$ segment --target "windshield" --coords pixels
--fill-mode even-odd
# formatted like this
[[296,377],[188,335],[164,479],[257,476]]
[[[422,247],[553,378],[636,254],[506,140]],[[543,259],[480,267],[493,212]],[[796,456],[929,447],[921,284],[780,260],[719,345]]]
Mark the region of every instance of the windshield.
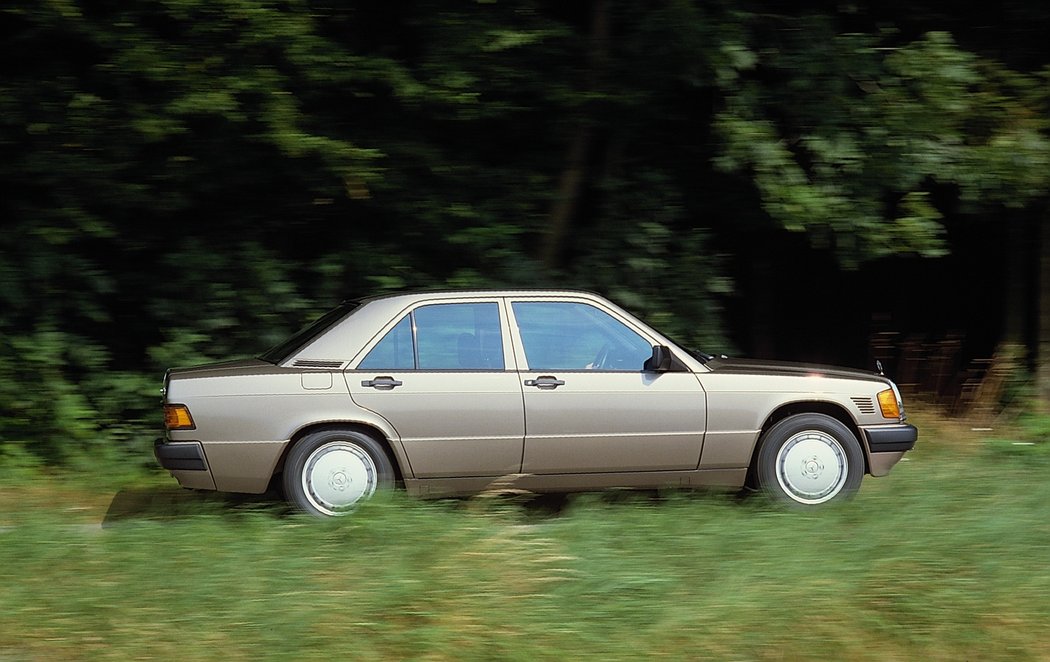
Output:
[[348,301],[326,313],[315,321],[287,339],[259,356],[260,359],[274,364],[280,364],[304,346],[343,319],[360,305],[357,301]]

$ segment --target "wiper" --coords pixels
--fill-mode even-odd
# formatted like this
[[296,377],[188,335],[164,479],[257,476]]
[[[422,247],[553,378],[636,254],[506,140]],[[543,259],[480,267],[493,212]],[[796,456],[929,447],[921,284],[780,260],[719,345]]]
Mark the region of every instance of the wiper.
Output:
[[715,358],[715,356],[694,348],[686,348],[687,351],[693,356],[702,362],[705,363]]
[[716,355],[709,354],[694,348],[687,348],[687,351],[696,358],[705,364],[710,361],[716,359],[728,359],[729,357],[724,353]]

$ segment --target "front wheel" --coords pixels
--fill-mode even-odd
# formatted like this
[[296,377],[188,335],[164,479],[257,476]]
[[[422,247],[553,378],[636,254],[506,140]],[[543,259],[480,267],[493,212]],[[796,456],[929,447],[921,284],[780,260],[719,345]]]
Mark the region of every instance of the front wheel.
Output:
[[286,458],[282,481],[286,497],[291,504],[301,511],[320,517],[343,515],[351,511],[356,504],[372,496],[377,489],[386,489],[394,484],[394,472],[390,460],[381,444],[364,433],[348,430],[324,430],[307,434],[295,444]]
[[859,489],[865,470],[863,451],[854,433],[840,421],[824,414],[797,414],[778,422],[763,435],[757,459],[756,473],[760,489],[776,499],[794,505],[811,506],[849,497]]

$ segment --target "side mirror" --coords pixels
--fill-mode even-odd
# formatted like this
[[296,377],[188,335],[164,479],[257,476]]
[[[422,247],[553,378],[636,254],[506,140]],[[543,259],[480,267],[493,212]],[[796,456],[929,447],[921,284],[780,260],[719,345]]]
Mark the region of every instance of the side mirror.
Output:
[[653,347],[652,356],[644,362],[643,369],[646,372],[666,372],[670,370],[672,361],[672,356],[668,347],[659,345]]

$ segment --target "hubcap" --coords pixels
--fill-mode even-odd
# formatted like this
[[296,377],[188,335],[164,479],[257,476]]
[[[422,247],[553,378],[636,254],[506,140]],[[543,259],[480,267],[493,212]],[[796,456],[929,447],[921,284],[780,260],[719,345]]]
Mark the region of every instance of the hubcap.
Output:
[[841,491],[848,475],[848,462],[843,448],[838,440],[823,431],[807,430],[793,435],[780,449],[776,456],[777,478],[782,489],[794,500],[806,504],[818,504],[829,500]]
[[335,441],[323,445],[311,453],[306,460],[302,478],[304,492],[309,502],[320,511],[331,516],[344,513],[359,501],[370,496],[375,492],[377,480],[377,470],[371,457],[360,447],[353,443],[345,441]]

